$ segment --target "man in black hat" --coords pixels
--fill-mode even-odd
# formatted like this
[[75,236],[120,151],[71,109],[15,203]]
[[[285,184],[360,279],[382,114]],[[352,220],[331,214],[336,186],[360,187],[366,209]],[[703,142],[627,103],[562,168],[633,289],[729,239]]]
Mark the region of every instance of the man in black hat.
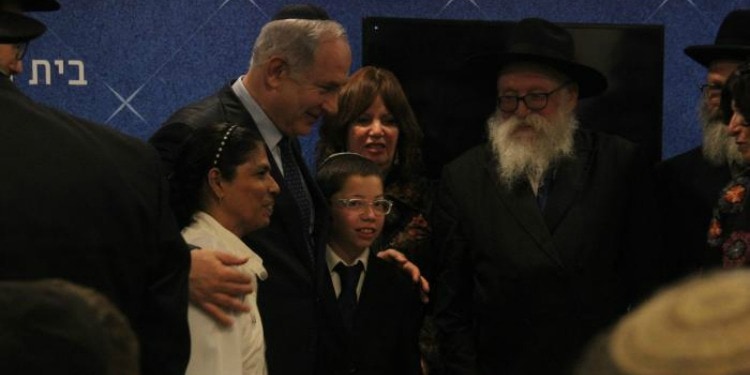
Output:
[[662,214],[666,262],[670,278],[675,279],[700,269],[719,265],[720,254],[708,258],[706,243],[708,224],[721,190],[743,167],[743,161],[735,143],[726,130],[719,106],[721,90],[728,77],[742,61],[750,57],[750,9],[732,11],[725,18],[720,26],[714,44],[689,46],[684,51],[691,58],[708,69],[706,82],[701,87],[703,95],[700,104],[700,118],[703,134],[703,144],[657,165],[657,184]]
[[22,45],[44,32],[44,27],[37,21],[18,13],[4,10],[41,10],[35,4],[47,4],[50,0],[20,3],[0,1],[0,59],[3,63],[0,79],[0,167],[6,177],[0,188],[0,280],[31,280],[43,278],[62,278],[94,288],[108,297],[127,317],[138,337],[141,349],[141,374],[184,374],[189,352],[189,334],[186,320],[189,261],[188,251],[177,230],[168,206],[165,183],[157,155],[148,145],[103,126],[97,125],[36,103],[22,93],[10,80],[10,74],[21,72]]
[[435,319],[441,353],[450,374],[567,374],[587,339],[619,317],[647,288],[653,272],[649,271],[650,246],[654,244],[655,228],[647,224],[653,199],[648,194],[647,163],[633,144],[621,138],[583,129],[575,118],[578,99],[594,96],[606,90],[606,78],[594,69],[575,61],[573,39],[565,29],[541,19],[523,19],[512,29],[506,52],[478,59],[493,69],[488,78],[497,80],[497,111],[487,120],[488,142],[468,151],[445,167],[434,207],[434,242],[438,257],[435,303]]

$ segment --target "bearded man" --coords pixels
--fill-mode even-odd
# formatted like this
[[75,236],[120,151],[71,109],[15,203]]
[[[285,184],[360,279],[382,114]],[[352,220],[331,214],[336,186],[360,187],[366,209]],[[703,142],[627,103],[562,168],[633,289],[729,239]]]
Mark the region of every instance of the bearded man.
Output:
[[512,29],[506,52],[479,59],[491,63],[498,90],[497,110],[487,123],[489,141],[468,151],[445,167],[434,207],[435,245],[438,255],[435,303],[435,316],[441,355],[450,374],[567,374],[588,339],[622,315],[649,286],[652,274],[656,228],[648,222],[653,215],[647,163],[635,145],[619,137],[583,129],[576,119],[577,100],[604,92],[607,78],[594,69],[575,61],[573,39],[565,29],[541,19],[524,19]]
[[701,87],[702,95],[699,104],[699,117],[703,134],[702,145],[660,163],[656,169],[657,184],[662,222],[667,270],[669,279],[676,279],[697,271],[721,265],[721,256],[707,257],[706,245],[707,231],[713,209],[724,186],[744,168],[742,158],[732,137],[727,133],[719,106],[722,87],[729,76],[743,60],[750,59],[750,10],[734,10],[726,16],[719,28],[714,44],[689,46],[684,50],[688,56],[708,69],[706,81]]

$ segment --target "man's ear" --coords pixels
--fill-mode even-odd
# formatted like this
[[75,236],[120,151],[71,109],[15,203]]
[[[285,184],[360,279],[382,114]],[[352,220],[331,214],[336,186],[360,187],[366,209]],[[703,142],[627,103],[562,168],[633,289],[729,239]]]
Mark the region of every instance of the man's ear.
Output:
[[287,62],[283,59],[279,57],[271,57],[266,64],[265,69],[266,81],[269,86],[274,88],[279,86],[283,81],[288,78],[289,74],[289,66]]
[[577,107],[579,95],[579,87],[577,83],[573,83],[569,85],[568,94],[568,102],[566,107],[572,109],[570,110],[575,110]]

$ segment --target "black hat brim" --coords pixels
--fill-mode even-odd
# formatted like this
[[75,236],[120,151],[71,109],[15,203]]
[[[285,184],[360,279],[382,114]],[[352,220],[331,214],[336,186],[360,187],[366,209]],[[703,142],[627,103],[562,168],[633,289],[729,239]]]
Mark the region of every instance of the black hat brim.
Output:
[[495,53],[475,56],[469,59],[467,68],[475,72],[473,74],[495,75],[505,66],[512,63],[523,62],[533,62],[542,64],[550,67],[569,77],[572,81],[576,82],[579,88],[578,98],[585,98],[595,96],[602,93],[607,89],[608,85],[606,77],[596,69],[585,65],[565,60],[531,54],[519,53]]
[[684,53],[689,57],[705,67],[708,68],[712,62],[720,60],[729,60],[744,61],[750,59],[750,46],[746,45],[700,45],[696,46],[691,46],[684,49]]
[[0,43],[17,43],[26,42],[36,38],[43,34],[46,30],[46,26],[42,23],[34,19],[18,13],[6,12],[0,11]]
[[21,6],[21,10],[25,12],[50,11],[56,11],[60,9],[60,4],[55,0],[25,0]]

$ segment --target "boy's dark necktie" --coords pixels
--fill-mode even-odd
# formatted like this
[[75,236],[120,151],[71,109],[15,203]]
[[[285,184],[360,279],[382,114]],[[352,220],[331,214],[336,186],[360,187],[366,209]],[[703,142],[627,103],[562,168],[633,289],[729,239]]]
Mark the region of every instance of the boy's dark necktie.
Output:
[[334,267],[334,271],[338,273],[340,278],[341,289],[338,299],[338,303],[343,319],[344,324],[348,330],[352,329],[354,313],[357,305],[357,287],[363,268],[362,262],[358,262],[352,266],[347,266],[340,262]]

